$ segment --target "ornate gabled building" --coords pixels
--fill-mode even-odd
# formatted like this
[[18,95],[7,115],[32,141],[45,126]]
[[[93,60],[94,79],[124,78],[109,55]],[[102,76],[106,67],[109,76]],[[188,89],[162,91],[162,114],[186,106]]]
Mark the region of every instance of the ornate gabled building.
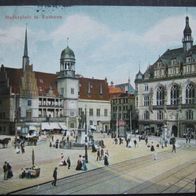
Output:
[[37,130],[66,129],[78,129],[81,111],[86,111],[86,123],[87,129],[93,128],[105,131],[110,128],[110,102],[108,92],[108,85],[106,80],[100,80],[81,77],[75,74],[75,54],[68,46],[61,52],[60,61],[60,71],[55,74],[33,71],[33,67],[30,63],[28,55],[27,30],[25,31],[24,54],[22,60],[22,68],[17,69],[15,68],[8,68],[1,64],[0,73],[0,134],[13,134],[17,131],[27,132],[31,129]]
[[183,32],[182,47],[174,49],[168,49],[164,54],[160,56],[156,62],[148,67],[144,74],[139,71],[135,79],[136,90],[137,94],[136,99],[136,105],[139,117],[139,129],[140,133],[147,132],[151,134],[160,135],[163,129],[163,127],[167,129],[167,134],[182,137],[188,133],[194,136],[196,129],[196,45],[193,45],[192,31],[189,25],[189,17],[186,17],[185,22],[185,27]]

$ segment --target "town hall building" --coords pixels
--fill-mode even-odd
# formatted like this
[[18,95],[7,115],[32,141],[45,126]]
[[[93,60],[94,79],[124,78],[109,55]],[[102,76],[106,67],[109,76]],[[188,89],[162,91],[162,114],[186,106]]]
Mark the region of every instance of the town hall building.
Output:
[[137,94],[136,99],[136,106],[139,117],[139,129],[140,133],[147,133],[156,135],[160,135],[162,131],[166,129],[168,135],[172,135],[182,137],[188,134],[192,134],[192,137],[195,137],[196,125],[196,45],[193,45],[192,31],[189,22],[189,17],[185,17],[185,27],[183,33],[182,44],[182,48],[169,49],[160,56],[155,63],[149,66],[143,74],[139,71],[136,76],[135,81]]
[[82,129],[87,128],[89,131],[90,129],[107,131],[110,127],[110,103],[107,79],[102,79],[86,78],[76,73],[75,68],[76,61],[74,52],[68,46],[61,52],[60,59],[60,69],[56,74],[34,71],[29,59],[28,51],[27,28],[25,32],[24,53],[22,60],[22,68],[13,68],[5,66],[2,64],[0,68],[0,134],[14,134],[17,132],[27,132],[30,130],[35,130],[39,131],[44,130],[77,130],[81,121],[85,119],[85,127],[79,127]]

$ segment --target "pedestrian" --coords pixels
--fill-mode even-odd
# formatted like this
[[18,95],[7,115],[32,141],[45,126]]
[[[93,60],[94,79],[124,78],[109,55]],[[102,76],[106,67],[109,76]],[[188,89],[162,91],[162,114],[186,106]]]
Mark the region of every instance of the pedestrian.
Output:
[[176,147],[174,142],[172,145],[172,152],[175,152],[176,154]]
[[21,152],[24,153],[25,153],[24,143],[22,141],[21,146]]
[[127,137],[125,141],[126,141],[126,147],[128,147],[129,140],[128,139]]
[[136,148],[137,143],[136,139],[135,141],[134,139],[134,145]]
[[7,161],[7,170],[8,168],[7,178],[12,178],[13,176],[12,167]]
[[83,156],[79,155],[79,158],[77,162],[76,170],[81,170],[82,168],[82,157]]
[[8,171],[7,162],[5,161],[3,166],[4,176],[4,180],[7,180]]
[[103,159],[104,155],[104,149],[102,147],[101,152],[101,161]]
[[67,164],[64,157],[63,153],[61,153],[61,159],[59,165],[62,166],[66,166]]
[[98,148],[97,151],[97,156],[96,160],[99,161],[101,158],[100,159],[101,155],[100,148]]
[[56,148],[58,148],[59,140],[57,138],[56,143]]
[[186,143],[188,143],[188,135],[186,135]]
[[117,143],[118,145],[118,139],[116,137],[114,140],[116,145]]
[[127,140],[129,141],[128,146],[128,148],[131,148],[132,146],[132,142],[130,138]]
[[16,154],[19,154],[20,152],[19,144],[16,144]]
[[53,172],[53,176],[54,180],[52,181],[52,185],[55,186],[56,186],[57,178],[57,168],[56,166]]
[[68,155],[67,161],[68,169],[70,169],[71,163],[70,157]]
[[153,141],[150,149],[153,155],[153,159],[156,160],[157,158],[156,153],[153,143]]
[[109,160],[108,162],[109,156],[108,150],[106,150],[104,157],[104,165],[107,166],[109,165]]
[[148,137],[146,135],[145,140],[146,146],[148,143]]
[[82,170],[87,171],[86,160],[85,161],[85,156],[83,156],[82,159]]

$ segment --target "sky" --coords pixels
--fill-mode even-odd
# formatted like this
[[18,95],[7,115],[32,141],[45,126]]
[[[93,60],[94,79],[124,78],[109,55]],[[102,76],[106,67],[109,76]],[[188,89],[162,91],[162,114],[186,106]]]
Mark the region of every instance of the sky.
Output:
[[22,58],[24,51],[24,39],[26,26],[28,33],[28,54],[30,58],[30,64],[33,64],[34,71],[57,73],[60,69],[60,57],[62,50],[68,46],[75,52],[76,64],[75,69],[76,73],[88,78],[107,79],[109,85],[112,80],[114,84],[126,83],[130,77],[133,88],[135,76],[140,69],[143,74],[149,65],[153,64],[167,49],[172,49],[182,47],[183,32],[185,25],[185,17],[189,15],[189,20],[192,31],[192,37],[196,39],[196,7],[178,7],[122,6],[77,6],[61,7],[15,6],[0,6],[0,63],[7,67],[22,68]]

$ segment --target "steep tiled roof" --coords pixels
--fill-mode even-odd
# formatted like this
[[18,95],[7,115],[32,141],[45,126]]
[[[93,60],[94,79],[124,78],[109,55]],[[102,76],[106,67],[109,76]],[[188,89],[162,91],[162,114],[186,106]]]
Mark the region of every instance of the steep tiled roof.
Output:
[[124,92],[120,87],[110,86],[109,87],[109,94],[114,94],[123,93]]
[[[103,80],[93,79],[81,77],[80,79],[79,77],[79,92],[80,90],[79,97],[81,99],[104,100],[109,100],[109,95],[108,84],[106,80]],[[40,96],[47,96],[48,93],[51,88],[55,96],[59,96],[59,94],[57,90],[57,75],[55,74],[40,72],[36,72],[35,70],[35,77],[37,81],[38,91]],[[22,69],[10,68],[6,67],[6,71],[10,82],[10,86],[12,86],[12,92],[15,93],[20,93],[20,83],[22,75]]]
[[55,74],[40,72],[35,72],[35,76],[37,80],[38,90],[40,96],[46,96],[47,92],[48,94],[49,89],[53,89],[52,90],[55,96],[59,96],[57,89],[57,75]]
[[13,87],[12,88],[12,93],[16,93],[19,94],[20,92],[20,79],[22,76],[22,69],[11,68],[5,67],[5,68],[7,75],[8,79],[9,77],[9,86]]
[[108,84],[106,80],[102,80],[87,78],[82,77],[80,78],[79,79],[79,98],[82,99],[102,100],[109,100],[109,97]]

